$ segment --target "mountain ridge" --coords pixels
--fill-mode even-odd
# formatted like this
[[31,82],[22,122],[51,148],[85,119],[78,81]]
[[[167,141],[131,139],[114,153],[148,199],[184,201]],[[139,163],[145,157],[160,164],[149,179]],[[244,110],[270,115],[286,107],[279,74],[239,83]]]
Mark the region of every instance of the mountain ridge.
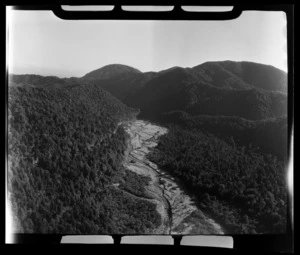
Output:
[[129,106],[141,109],[141,116],[145,117],[157,118],[161,112],[176,110],[182,110],[193,115],[205,114],[214,115],[237,116],[253,120],[276,117],[287,114],[287,78],[284,72],[274,67],[245,61],[240,62],[228,61],[209,61],[191,68],[185,68],[176,66],[159,72],[142,72],[129,66],[118,64],[112,64],[93,71],[80,78],[66,78],[62,79],[52,76],[44,77],[36,75],[16,75],[10,76],[11,84],[19,84],[23,86],[54,87],[63,87],[75,84],[96,85],[104,89]]
[[80,79],[86,79],[101,80],[105,79],[118,78],[122,79],[139,74],[142,75],[151,73],[154,76],[164,75],[167,73],[171,73],[175,74],[179,72],[186,72],[194,82],[203,83],[207,83],[215,87],[222,87],[230,89],[243,89],[258,88],[273,91],[279,91],[287,93],[287,73],[276,67],[259,63],[244,61],[236,61],[226,60],[224,61],[208,61],[192,67],[184,67],[176,66],[155,72],[142,72],[135,68],[121,64],[113,64],[107,65],[86,74]]
[[131,67],[127,65],[119,64],[110,64],[90,72],[84,75],[82,78],[95,79],[108,79],[112,78],[116,76],[122,75],[126,75],[132,73],[141,73],[141,71],[135,68]]

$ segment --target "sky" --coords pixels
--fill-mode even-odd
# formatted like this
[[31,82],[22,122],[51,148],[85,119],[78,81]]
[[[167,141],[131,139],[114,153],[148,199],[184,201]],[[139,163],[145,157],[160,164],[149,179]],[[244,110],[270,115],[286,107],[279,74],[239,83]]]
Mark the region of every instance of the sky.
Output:
[[29,74],[52,75],[60,77],[80,77],[89,72],[109,64],[122,64],[131,66],[144,72],[149,71],[159,71],[175,66],[192,67],[208,61],[221,61],[225,60],[242,61],[249,61],[272,65],[287,72],[286,15],[282,12],[273,12],[251,11],[243,12],[237,19],[225,21],[125,21],[110,20],[102,21],[63,20],[57,17],[50,11],[20,11],[12,10],[8,16],[8,38],[9,72],[17,74]]

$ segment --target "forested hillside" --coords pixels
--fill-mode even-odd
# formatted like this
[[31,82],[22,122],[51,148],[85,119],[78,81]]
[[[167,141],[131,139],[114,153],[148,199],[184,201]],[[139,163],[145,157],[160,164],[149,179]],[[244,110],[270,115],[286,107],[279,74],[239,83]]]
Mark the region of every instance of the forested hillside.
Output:
[[230,61],[217,61],[215,62],[207,62],[197,66],[193,67],[192,70],[196,72],[197,76],[201,76],[206,78],[205,80],[210,83],[217,87],[235,88],[239,89],[254,88],[262,89],[270,91],[278,91],[282,92],[287,93],[287,74],[281,70],[269,65],[262,64],[244,61],[240,62]]
[[100,86],[107,91],[128,105],[132,106],[134,101],[135,101],[137,92],[142,89],[149,80],[150,80],[157,75],[151,71],[147,73],[129,73],[125,75],[119,75],[112,77],[109,79],[91,79],[81,78],[82,82],[86,82]]
[[272,91],[279,91],[287,94],[287,74],[283,71],[270,65],[265,65],[263,64],[244,61],[240,62],[228,61],[221,61],[223,62],[218,62],[222,67],[238,77],[247,83],[257,88]]
[[166,112],[174,110],[181,110],[194,115],[213,115],[236,116],[248,119],[255,120],[278,117],[286,115],[287,109],[287,77],[286,73],[274,67],[256,63],[246,62],[223,61],[221,62],[207,62],[191,68],[174,67],[158,72],[149,72],[143,73],[133,68],[122,65],[108,65],[85,75],[81,80],[85,82],[96,84],[108,91],[128,105],[140,109],[141,111],[140,117],[153,120],[157,120],[160,114]]
[[22,233],[52,233],[81,234],[138,233],[150,231],[161,221],[154,204],[145,201],[137,202],[133,197],[126,195],[122,189],[116,189],[113,184],[125,182],[125,186],[139,187],[142,183],[137,175],[129,183],[124,176],[121,165],[126,144],[126,135],[124,130],[117,127],[120,122],[133,119],[138,112],[125,106],[118,100],[97,86],[87,86],[74,84],[61,89],[53,88],[33,88],[29,86],[9,87],[8,127],[8,189],[14,215],[15,232]]
[[214,135],[171,125],[168,134],[164,135],[159,143],[158,147],[152,153],[149,159],[157,163],[160,167],[179,179],[184,182],[186,188],[196,196],[200,208],[205,212],[217,219],[225,229],[226,233],[234,234],[277,233],[285,233],[286,229],[286,201],[285,166],[283,162],[278,160],[275,156],[258,153],[248,148],[237,146],[233,138],[227,142],[218,138]]
[[207,84],[191,83],[187,81],[185,77],[188,76],[184,69],[176,69],[170,73],[159,76],[148,82],[145,86],[136,96],[135,100],[132,104],[141,109],[141,116],[146,118],[155,119],[162,113],[174,110],[182,110],[194,115],[215,115],[236,116],[248,119],[255,120],[282,116],[287,114],[287,97],[284,93],[266,91],[253,88],[244,90],[237,90],[217,88]]
[[259,120],[254,121],[234,116],[218,116],[204,115],[194,116],[182,111],[173,111],[167,113],[161,114],[160,120],[164,123],[174,123],[187,128],[190,130],[200,130],[203,132],[213,134],[219,138],[227,141],[233,138],[235,142],[239,145],[262,153],[273,154],[283,161],[287,161],[287,139],[288,135],[287,122],[287,116],[275,118]]
[[59,78],[55,76],[44,76],[32,74],[16,75],[11,74],[10,76],[9,74],[9,85],[12,86],[18,86],[18,87],[22,86],[31,87],[54,88],[61,88],[65,86],[71,86],[83,84],[83,82],[81,82],[79,78],[74,77],[70,78]]

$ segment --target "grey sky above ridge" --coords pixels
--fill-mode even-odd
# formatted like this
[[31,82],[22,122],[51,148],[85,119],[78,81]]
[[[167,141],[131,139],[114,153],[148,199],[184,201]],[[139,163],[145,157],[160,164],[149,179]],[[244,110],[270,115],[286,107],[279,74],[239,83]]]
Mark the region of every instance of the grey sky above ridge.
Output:
[[60,77],[81,77],[87,73],[109,64],[122,64],[130,66],[143,72],[152,71],[160,71],[174,66],[187,67],[192,67],[208,61],[222,61],[226,60],[239,61],[247,61],[271,65],[287,72],[286,18],[284,12],[262,12],[252,11],[244,12],[238,19],[227,21],[71,21],[58,19],[51,11],[10,11],[8,18],[9,36],[8,40],[9,54],[9,73],[22,74],[28,73],[43,75],[52,75]]

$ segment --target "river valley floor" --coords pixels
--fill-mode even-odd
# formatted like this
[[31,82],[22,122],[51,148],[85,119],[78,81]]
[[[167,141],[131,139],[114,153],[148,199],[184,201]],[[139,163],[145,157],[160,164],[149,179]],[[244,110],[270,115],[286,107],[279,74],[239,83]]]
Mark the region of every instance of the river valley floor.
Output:
[[159,137],[169,131],[165,128],[148,122],[143,120],[137,120],[124,125],[125,130],[130,136],[130,141],[127,149],[125,153],[125,157],[124,166],[127,171],[132,171],[140,175],[150,177],[151,180],[145,188],[149,198],[141,198],[156,204],[156,210],[161,215],[162,223],[158,228],[151,233],[144,234],[191,235],[205,234],[210,235],[223,235],[224,231],[221,226],[198,209],[195,203],[195,199],[185,191],[180,183],[167,173],[159,168],[156,164],[147,159],[147,155],[153,148],[157,146]]

